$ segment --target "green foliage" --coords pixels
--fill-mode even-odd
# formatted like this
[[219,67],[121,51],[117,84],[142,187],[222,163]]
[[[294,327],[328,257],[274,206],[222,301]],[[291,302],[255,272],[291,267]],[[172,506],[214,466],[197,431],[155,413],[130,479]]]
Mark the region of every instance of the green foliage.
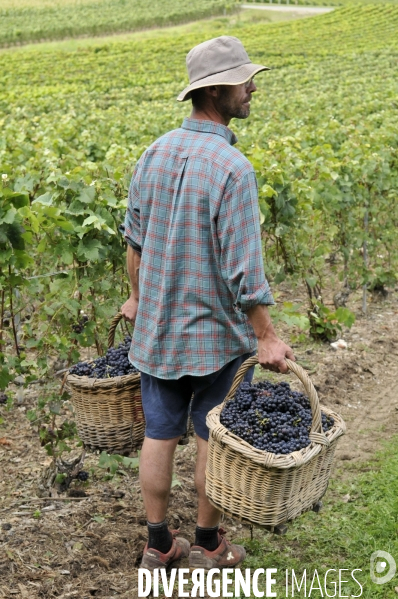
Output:
[[382,267],[374,267],[367,277],[367,284],[368,288],[372,291],[383,291],[387,287],[393,287],[396,283],[398,279],[398,273],[391,270],[386,270]]
[[[253,163],[258,179],[266,271],[274,286],[288,277],[307,286],[311,306],[321,293],[330,274],[346,280],[350,287],[390,285],[398,271],[397,235],[398,207],[395,197],[398,182],[396,121],[397,6],[351,6],[318,17],[280,24],[229,24],[227,17],[201,23],[188,35],[164,32],[141,40],[83,45],[75,51],[3,50],[0,77],[0,171],[2,175],[0,186],[0,295],[1,317],[13,309],[13,315],[0,334],[0,386],[4,388],[11,378],[25,370],[26,381],[36,370],[42,375],[49,373],[51,355],[70,363],[78,361],[81,348],[95,346],[100,355],[110,320],[128,294],[125,264],[125,246],[118,229],[124,217],[130,177],[136,160],[154,139],[179,124],[190,111],[189,103],[181,105],[174,100],[186,83],[185,58],[188,49],[205,39],[222,34],[238,35],[254,62],[269,64],[273,70],[257,75],[258,92],[253,96],[251,119],[231,123],[239,138],[239,147]],[[304,330],[308,322],[294,313],[296,309],[284,305],[281,319]],[[15,359],[5,349],[5,342],[14,344],[14,354],[20,344],[35,352],[35,362],[21,349]],[[82,311],[89,317],[81,333],[71,330]],[[325,259],[333,253],[337,258],[337,265],[330,267]],[[16,340],[12,325],[20,315]],[[368,261],[364,262],[362,248],[367,243]],[[367,211],[368,227],[363,223]]]
[[[311,0],[311,3],[307,0],[294,0],[294,4],[308,6],[339,6],[353,4],[357,4],[356,0],[329,0],[326,2],[323,0]],[[360,4],[396,4],[397,0],[361,0]],[[262,0],[247,0],[247,2],[257,4],[268,4],[272,2],[265,2]],[[293,4],[290,0],[278,0],[278,4]]]
[[336,311],[332,311],[326,306],[319,301],[314,303],[313,308],[309,313],[310,329],[310,334],[313,338],[325,341],[334,341],[342,331],[342,324],[350,329],[355,321],[355,315],[348,309],[340,306]]
[[0,10],[0,45],[8,45],[54,39],[60,39],[85,35],[100,35],[147,28],[155,26],[165,26],[227,12],[235,9],[235,2],[228,2],[224,0],[192,0],[188,3],[183,0],[153,0],[149,3],[145,0],[96,0],[95,2],[84,0],[78,3],[59,3],[56,7],[37,4],[33,6],[19,6],[15,1],[13,6]]
[[178,486],[178,487],[182,486],[182,484],[180,480],[178,478],[176,474],[176,473],[173,472],[172,477],[171,488]]
[[139,466],[139,458],[131,458],[123,456],[116,454],[108,454],[106,451],[101,452],[98,464],[98,467],[107,470],[111,478],[117,473],[123,473],[123,469],[137,469]]
[[[0,351],[0,391],[5,390],[10,382],[17,376],[25,373],[26,369],[27,362],[25,353],[21,352],[17,355],[12,355],[8,350],[5,354]],[[25,386],[36,377],[34,376],[27,376],[25,379]],[[1,342],[0,347],[1,349]]]
[[[27,416],[28,420],[37,428],[41,445],[45,448],[46,452],[55,460],[66,452],[69,453],[72,449],[71,443],[77,439],[77,431],[75,422],[61,417],[63,402],[70,397],[64,392],[61,396],[58,391],[53,392],[43,393],[38,400],[36,408],[28,411]],[[61,480],[55,482],[63,482]],[[58,476],[65,476],[61,474]]]
[[0,353],[0,390],[3,391],[7,388],[8,384],[13,380],[13,376],[11,370],[9,361],[3,353]]
[[[338,568],[349,569],[342,574],[349,574],[355,568],[362,569],[355,574],[363,587],[362,599],[392,599],[397,596],[394,589],[397,585],[396,577],[380,586],[370,580],[370,557],[373,552],[382,548],[396,558],[398,554],[398,538],[396,532],[396,516],[398,508],[398,463],[396,457],[398,449],[398,438],[394,437],[371,462],[360,465],[364,473],[353,470],[358,464],[343,467],[346,472],[335,471],[323,501],[323,508],[319,515],[309,511],[289,524],[287,534],[282,537],[265,533],[255,528],[253,540],[246,539],[244,543],[251,553],[244,566],[253,570],[264,566],[264,555],[266,555],[268,567],[278,568],[277,583],[273,590],[277,592],[277,596],[292,596],[291,590],[286,594],[285,579],[285,570],[293,570],[301,576],[305,568],[311,579],[316,568],[322,581],[328,568],[335,568],[338,580]],[[339,595],[359,596],[360,589],[350,576],[349,591]],[[309,583],[306,594],[295,590],[294,597],[309,597]],[[321,592],[313,592],[310,596],[321,597]],[[333,596],[333,587],[327,590]]]
[[98,514],[94,515],[91,519],[100,524],[104,523],[106,519],[105,517]]
[[278,323],[280,321],[284,322],[290,327],[296,327],[300,330],[304,331],[309,329],[310,323],[308,317],[300,312],[300,307],[296,305],[291,302],[283,302],[283,304],[276,307],[271,307],[270,312],[272,319],[274,323]]
[[58,473],[55,478],[55,482],[59,484],[62,484],[66,478],[66,474],[62,473]]

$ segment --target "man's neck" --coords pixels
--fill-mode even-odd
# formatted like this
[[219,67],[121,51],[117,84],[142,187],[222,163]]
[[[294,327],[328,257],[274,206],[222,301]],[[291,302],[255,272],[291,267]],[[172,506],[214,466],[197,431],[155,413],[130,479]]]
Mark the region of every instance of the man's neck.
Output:
[[227,126],[229,125],[230,119],[226,120],[226,118],[215,110],[213,107],[208,107],[204,109],[198,109],[194,108],[192,109],[191,118],[199,120],[206,120],[210,121]]

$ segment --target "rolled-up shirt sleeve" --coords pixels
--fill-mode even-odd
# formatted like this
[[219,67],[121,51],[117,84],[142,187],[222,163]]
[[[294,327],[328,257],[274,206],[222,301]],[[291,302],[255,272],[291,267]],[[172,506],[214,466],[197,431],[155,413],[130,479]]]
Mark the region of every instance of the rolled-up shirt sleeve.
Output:
[[221,250],[220,260],[222,276],[235,300],[234,304],[237,309],[243,312],[258,304],[271,305],[275,304],[269,285],[265,276],[263,262],[257,188],[257,181],[253,171],[245,168],[245,172],[239,172],[229,178],[221,204],[217,221],[217,233]]
[[139,191],[138,191],[140,175],[140,161],[136,166],[131,181],[128,196],[128,203],[124,223],[120,225],[119,229],[127,243],[136,251],[141,255],[142,241],[140,219],[140,214]]

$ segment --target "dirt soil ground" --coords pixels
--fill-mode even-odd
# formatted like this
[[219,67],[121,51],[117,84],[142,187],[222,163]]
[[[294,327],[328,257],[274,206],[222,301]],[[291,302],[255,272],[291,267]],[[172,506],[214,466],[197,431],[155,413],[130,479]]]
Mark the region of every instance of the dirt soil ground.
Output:
[[[145,518],[136,471],[126,472],[107,481],[106,472],[97,468],[98,456],[91,454],[86,459],[85,469],[94,468],[88,483],[79,485],[88,497],[57,500],[37,497],[37,486],[40,473],[51,460],[40,446],[37,434],[26,419],[26,411],[33,406],[40,391],[37,384],[29,390],[23,405],[17,405],[10,411],[0,407],[0,416],[4,421],[0,428],[0,598],[31,599],[71,598],[88,599],[92,597],[133,599],[137,597],[137,568],[145,541]],[[349,349],[335,351],[327,344],[301,344],[294,347],[298,361],[306,367],[318,391],[321,403],[340,413],[347,423],[347,434],[339,441],[334,468],[344,472],[345,462],[365,462],[381,447],[382,441],[398,433],[398,340],[395,332],[398,326],[398,293],[393,291],[385,301],[371,303],[367,317],[359,317],[350,332],[343,332]],[[183,535],[193,541],[196,502],[193,481],[195,454],[194,442],[191,438],[190,445],[178,449],[175,462],[176,484],[172,489],[169,519],[171,527],[180,528]],[[250,537],[249,527],[227,518],[223,524],[230,537]],[[359,314],[359,298],[353,299],[348,306]],[[283,299],[293,299],[294,295],[285,292]]]

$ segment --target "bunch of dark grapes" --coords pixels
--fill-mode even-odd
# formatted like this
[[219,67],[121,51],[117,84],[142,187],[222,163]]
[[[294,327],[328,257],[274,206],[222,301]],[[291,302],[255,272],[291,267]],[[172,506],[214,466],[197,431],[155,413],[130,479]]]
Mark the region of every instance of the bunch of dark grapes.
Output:
[[89,473],[86,471],[82,471],[84,470],[77,472],[76,478],[80,481],[84,482],[88,480],[89,476]]
[[0,392],[0,405],[3,404],[7,403],[8,398],[6,394],[2,392]]
[[[274,384],[268,381],[263,381],[256,384],[242,383],[237,391],[234,399],[229,401],[222,411],[220,419],[222,424],[229,430],[256,448],[265,451],[277,454],[288,454],[306,447],[310,444],[309,434],[312,422],[312,415],[309,400],[304,394],[291,390],[289,384],[285,382]],[[334,419],[322,413],[322,425],[324,433],[334,425]]]
[[77,323],[73,324],[72,327],[73,332],[79,334],[83,332],[85,325],[88,321],[89,320],[87,315],[83,313],[82,313],[79,318]]
[[85,376],[93,378],[103,379],[126,375],[135,374],[139,371],[131,364],[128,358],[128,354],[131,343],[131,337],[127,336],[117,347],[108,349],[106,355],[98,358],[90,363],[84,362],[80,362],[72,367],[69,372],[78,376]]
[[90,377],[92,376],[93,368],[93,363],[81,362],[80,362],[75,365],[71,367],[69,372],[72,374],[75,374],[79,376],[86,376]]

